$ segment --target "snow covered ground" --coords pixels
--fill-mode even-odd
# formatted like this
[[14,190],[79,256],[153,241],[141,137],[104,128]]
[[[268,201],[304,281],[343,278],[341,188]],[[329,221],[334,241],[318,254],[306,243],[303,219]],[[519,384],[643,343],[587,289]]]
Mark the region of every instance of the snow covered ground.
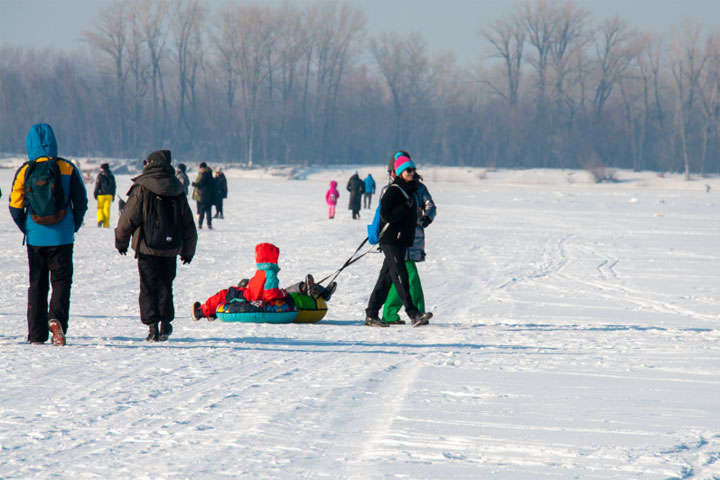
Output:
[[[295,283],[311,272],[319,279],[339,268],[362,240],[372,212],[364,209],[362,221],[352,221],[344,185],[354,169],[295,172],[301,179],[289,179],[289,172],[227,170],[230,191],[225,220],[216,220],[214,231],[201,230],[197,255],[191,265],[177,268],[175,333],[167,343],[146,344],[137,306],[138,277],[134,258],[119,256],[113,247],[113,230],[95,228],[94,200],[75,244],[75,277],[67,348],[24,345],[27,263],[21,235],[3,209],[0,222],[0,478],[207,479],[235,478],[424,479],[454,478],[551,479],[720,479],[720,179],[684,181],[679,177],[619,171],[619,183],[594,185],[584,171],[484,171],[476,169],[419,167],[439,207],[438,220],[427,229],[428,260],[419,266],[429,307],[435,314],[428,327],[365,328],[362,324],[364,309],[381,264],[381,255],[372,253],[342,272],[326,319],[317,324],[265,325],[192,322],[189,305],[254,273],[253,245],[267,240],[280,246],[281,286]],[[336,219],[328,221],[323,197],[330,179],[339,181],[342,198]],[[5,209],[14,169],[0,169]],[[130,176],[118,176],[121,193],[128,189]],[[381,183],[385,175],[379,167],[369,170]]]

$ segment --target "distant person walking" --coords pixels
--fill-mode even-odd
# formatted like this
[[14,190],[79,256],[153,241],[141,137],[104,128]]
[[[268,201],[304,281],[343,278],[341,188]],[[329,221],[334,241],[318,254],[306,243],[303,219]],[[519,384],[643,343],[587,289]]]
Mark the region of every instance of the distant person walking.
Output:
[[215,190],[215,199],[216,213],[214,218],[224,219],[223,204],[223,200],[227,198],[228,192],[228,186],[226,177],[223,172],[221,167],[218,167],[215,172],[214,180],[216,189]]
[[186,172],[186,165],[183,163],[179,163],[176,172],[176,177],[182,184],[184,188],[186,196],[189,192],[190,181],[188,176]]
[[[16,173],[12,187],[9,207],[12,218],[26,236],[30,280],[27,305],[28,343],[41,344],[46,342],[51,332],[53,345],[65,345],[69,321],[69,314],[73,269],[73,256],[74,234],[81,228],[88,204],[87,192],[80,172],[72,163],[58,156],[57,141],[51,126],[47,124],[36,124],[31,127],[26,139],[26,143],[29,160]],[[53,289],[48,306],[48,295],[51,284]]]
[[363,180],[364,184],[364,188],[363,203],[364,208],[369,209],[371,208],[371,204],[372,196],[376,191],[376,183],[374,179],[371,174],[368,174],[366,178]]
[[359,219],[360,215],[359,213],[361,208],[362,196],[364,192],[364,183],[359,177],[357,170],[349,179],[346,188],[349,193],[350,191],[349,205],[349,209],[352,210],[352,219]]
[[365,326],[386,327],[390,325],[378,318],[379,309],[386,301],[391,285],[395,286],[413,326],[426,325],[432,316],[430,312],[420,312],[410,296],[408,274],[405,263],[407,248],[413,244],[417,219],[417,205],[414,194],[417,187],[413,182],[415,174],[415,164],[407,156],[399,156],[394,162],[396,177],[381,198],[380,205],[381,233],[378,241],[385,258],[374,288],[370,296],[366,310]]
[[139,304],[141,322],[149,328],[146,341],[166,341],[173,331],[171,323],[174,319],[173,282],[176,276],[178,254],[184,264],[189,264],[195,253],[197,242],[197,233],[183,185],[177,178],[171,164],[171,151],[159,150],[148,155],[146,164],[141,175],[133,179],[133,184],[127,194],[128,199],[115,231],[115,246],[120,254],[126,255],[132,237],[132,249],[136,252],[140,281]]
[[97,227],[109,228],[111,204],[116,193],[116,183],[115,178],[111,171],[108,163],[104,163],[100,165],[100,171],[97,175],[94,192],[94,197],[97,202]]
[[192,183],[194,190],[192,198],[197,201],[198,228],[202,230],[203,220],[206,217],[208,228],[212,230],[212,217],[211,212],[215,199],[215,183],[212,172],[205,162],[199,163],[199,171],[195,182]]
[[340,194],[337,188],[337,182],[333,180],[330,183],[330,187],[327,191],[325,195],[326,202],[328,206],[328,218],[333,219],[335,215],[336,205],[340,196]]

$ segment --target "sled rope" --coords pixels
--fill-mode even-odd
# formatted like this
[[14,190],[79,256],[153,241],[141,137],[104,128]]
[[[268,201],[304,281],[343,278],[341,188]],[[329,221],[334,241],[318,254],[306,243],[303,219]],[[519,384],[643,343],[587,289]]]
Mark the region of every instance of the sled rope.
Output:
[[328,284],[333,282],[337,277],[343,269],[354,263],[366,255],[374,250],[374,247],[368,250],[360,255],[356,256],[358,253],[368,240],[368,237],[366,237],[351,256],[347,259],[343,265],[337,270],[316,283],[319,284],[323,284],[326,280],[330,279],[330,282]]

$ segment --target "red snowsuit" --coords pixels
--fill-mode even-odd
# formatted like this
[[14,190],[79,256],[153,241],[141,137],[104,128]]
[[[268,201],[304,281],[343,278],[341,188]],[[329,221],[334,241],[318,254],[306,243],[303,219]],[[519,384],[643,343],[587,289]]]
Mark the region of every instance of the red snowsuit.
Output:
[[239,287],[233,286],[219,292],[207,299],[201,307],[204,317],[214,316],[218,306],[234,298],[244,298],[247,302],[260,301],[266,302],[283,298],[289,294],[284,290],[279,288],[279,281],[276,274],[280,269],[277,264],[279,255],[279,248],[269,243],[261,243],[256,246],[255,256],[258,269],[246,287]]

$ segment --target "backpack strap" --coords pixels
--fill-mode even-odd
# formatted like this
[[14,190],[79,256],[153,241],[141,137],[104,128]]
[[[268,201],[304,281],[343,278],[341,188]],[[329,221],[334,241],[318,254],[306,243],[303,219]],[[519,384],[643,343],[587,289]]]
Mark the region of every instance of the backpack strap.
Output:
[[398,188],[402,193],[404,197],[408,200],[410,199],[408,194],[398,185],[394,183],[390,185],[391,187],[393,186]]

